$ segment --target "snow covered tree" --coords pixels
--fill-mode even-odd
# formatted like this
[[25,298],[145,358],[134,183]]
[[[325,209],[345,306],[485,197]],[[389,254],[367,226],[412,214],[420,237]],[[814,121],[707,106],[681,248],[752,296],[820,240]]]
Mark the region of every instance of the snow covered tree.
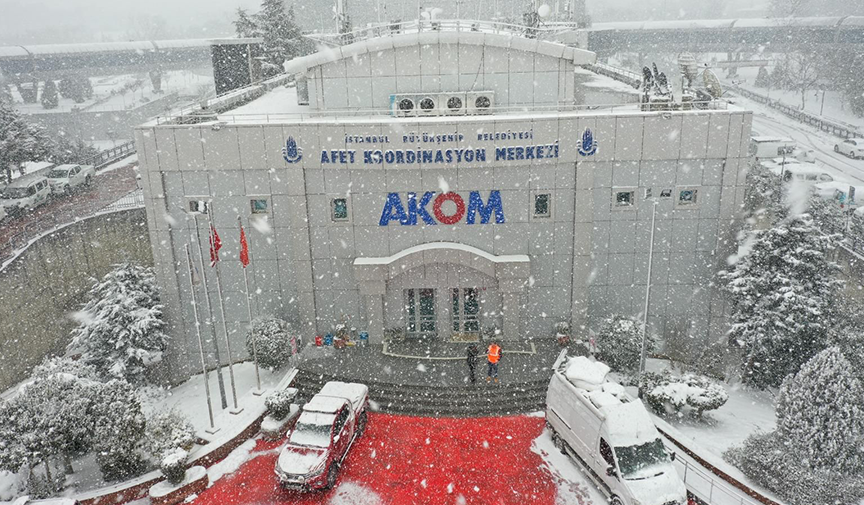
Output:
[[256,320],[247,334],[246,339],[246,346],[249,356],[253,356],[253,343],[261,366],[272,368],[278,368],[285,364],[292,355],[291,338],[288,331],[288,325],[286,321],[276,318]]
[[5,170],[7,181],[11,183],[13,168],[21,170],[21,164],[27,161],[36,161],[46,159],[51,152],[52,144],[41,127],[29,123],[16,111],[8,104],[0,103],[0,170]]
[[755,240],[750,237],[746,243],[751,248],[728,270],[719,272],[718,276],[731,300],[731,329],[729,333],[729,343],[743,348],[744,362],[742,366],[743,380],[758,387],[779,386],[787,375],[795,373],[801,365],[828,345],[829,332],[835,312],[836,295],[841,283],[835,277],[839,270],[836,264],[828,261],[827,253],[835,247],[838,237],[823,234],[815,228],[808,214],[781,219],[772,229],[754,232]]
[[167,410],[155,413],[147,421],[144,442],[144,449],[151,456],[155,462],[159,462],[167,453],[177,449],[190,450],[196,439],[194,426],[184,417],[179,413],[173,410]]
[[851,363],[846,359],[837,347],[828,347],[805,363],[797,374],[788,378],[782,385],[776,409],[778,421],[778,433],[788,441],[792,453],[811,468],[831,468],[846,474],[857,474],[864,471],[864,385],[854,376]]
[[125,479],[140,473],[145,467],[144,461],[137,449],[144,434],[145,418],[141,410],[140,402],[133,388],[128,382],[117,379],[98,385],[91,410],[93,417],[93,449],[104,479],[109,481]]
[[639,377],[639,389],[642,396],[650,407],[660,414],[677,414],[689,408],[696,417],[701,417],[705,411],[718,409],[728,401],[728,394],[724,387],[701,375],[690,373],[686,373],[679,377],[673,376],[669,369],[660,373],[646,372]]
[[245,38],[261,36],[258,26],[258,22],[254,14],[250,15],[246,9],[238,7],[236,11],[236,18],[233,22],[238,37]]
[[81,325],[73,331],[73,338],[67,350],[73,354],[80,354],[83,361],[94,366],[103,377],[125,378],[130,380],[141,379],[147,368],[159,362],[167,345],[168,337],[164,332],[165,324],[162,319],[162,306],[159,301],[153,269],[129,264],[123,264],[117,266],[90,290],[90,299],[79,314]]
[[[614,370],[619,372],[630,373],[636,372],[639,368],[642,345],[642,338],[641,323],[629,318],[617,314],[604,320],[600,329],[595,338],[598,351],[598,356],[600,360],[606,363]],[[652,352],[655,342],[655,337],[649,333],[646,337],[646,352]]]
[[53,109],[58,107],[59,103],[59,98],[57,88],[55,82],[49,79],[45,83],[42,91],[41,102],[44,109]]
[[754,82],[754,86],[761,88],[766,88],[770,87],[770,76],[766,66],[761,66],[758,71],[757,76]]
[[79,139],[73,143],[65,136],[60,136],[57,142],[52,158],[52,162],[59,164],[68,164],[83,163],[99,154],[99,150]]
[[847,218],[842,209],[836,200],[826,200],[817,195],[811,195],[808,202],[810,214],[816,227],[823,232],[831,234],[836,233],[841,233],[845,230]]

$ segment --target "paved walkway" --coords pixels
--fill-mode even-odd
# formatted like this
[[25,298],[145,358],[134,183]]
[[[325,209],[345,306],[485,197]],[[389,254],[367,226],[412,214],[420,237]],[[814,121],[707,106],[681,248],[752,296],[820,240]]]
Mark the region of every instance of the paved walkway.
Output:
[[[403,357],[383,355],[381,347],[374,346],[349,348],[340,350],[329,347],[314,348],[304,351],[304,359],[298,367],[305,371],[329,374],[356,380],[428,386],[447,386],[464,385],[468,372],[465,356],[469,344],[442,343],[431,348],[423,344],[412,345],[408,344],[399,346],[399,352],[416,356],[453,357],[457,359],[428,359],[424,357]],[[531,344],[500,342],[504,351],[499,366],[499,376],[502,383],[525,382],[548,380],[552,372],[551,368],[561,349],[552,339],[533,341],[534,354],[524,352],[532,349]],[[486,376],[486,361],[484,356],[479,356],[477,370],[478,378]],[[477,346],[484,355],[487,344],[481,343]],[[519,353],[507,353],[508,349],[518,349]]]

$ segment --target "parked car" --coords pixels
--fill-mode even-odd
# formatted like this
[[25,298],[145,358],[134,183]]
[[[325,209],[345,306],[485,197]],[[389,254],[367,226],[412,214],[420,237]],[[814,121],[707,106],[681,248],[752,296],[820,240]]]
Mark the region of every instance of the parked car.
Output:
[[305,405],[295,425],[288,435],[288,442],[281,451],[276,464],[275,472],[283,488],[304,491],[319,489],[329,489],[335,486],[341,464],[349,452],[355,440],[362,435],[367,423],[368,387],[362,384],[330,381]]
[[546,419],[556,446],[581,466],[613,505],[686,505],[687,493],[685,486],[673,465],[674,453],[670,455],[642,402],[630,396],[621,385],[607,380],[608,367],[584,357],[568,358],[563,350],[556,363],[547,393]]
[[864,139],[848,139],[834,146],[834,151],[843,154],[852,158],[859,158],[864,157]]
[[47,175],[51,189],[52,194],[69,194],[76,189],[86,185],[89,186],[95,176],[95,167],[88,165],[66,164],[53,168]]
[[13,215],[25,210],[31,210],[42,205],[48,201],[51,192],[48,180],[44,175],[34,174],[28,174],[12,181],[12,183],[6,186],[0,194],[0,204],[8,215]]
[[793,180],[811,183],[813,184],[821,182],[831,182],[835,180],[831,175],[818,169],[814,164],[806,163],[801,163],[794,159],[776,158],[772,160],[763,161],[760,163],[775,175],[782,178],[784,182],[789,182]]

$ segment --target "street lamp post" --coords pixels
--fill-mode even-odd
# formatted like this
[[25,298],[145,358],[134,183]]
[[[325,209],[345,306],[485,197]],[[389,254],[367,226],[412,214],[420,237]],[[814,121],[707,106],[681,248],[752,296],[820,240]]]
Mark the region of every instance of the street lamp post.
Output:
[[647,355],[647,320],[648,316],[653,260],[653,256],[656,216],[656,209],[658,201],[653,198],[651,226],[649,253],[647,274],[642,326],[642,340],[641,349],[639,370],[642,374],[645,370]]

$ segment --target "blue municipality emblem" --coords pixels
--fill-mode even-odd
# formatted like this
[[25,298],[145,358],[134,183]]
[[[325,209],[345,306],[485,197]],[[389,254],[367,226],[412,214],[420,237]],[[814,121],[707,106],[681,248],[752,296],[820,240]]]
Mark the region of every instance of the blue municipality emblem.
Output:
[[291,163],[295,163],[299,162],[302,158],[302,149],[298,147],[293,137],[289,136],[287,140],[286,145],[282,150],[283,156],[286,162]]
[[578,148],[579,154],[583,156],[590,156],[595,154],[597,150],[597,142],[594,138],[590,128],[586,128],[582,136],[580,144]]

